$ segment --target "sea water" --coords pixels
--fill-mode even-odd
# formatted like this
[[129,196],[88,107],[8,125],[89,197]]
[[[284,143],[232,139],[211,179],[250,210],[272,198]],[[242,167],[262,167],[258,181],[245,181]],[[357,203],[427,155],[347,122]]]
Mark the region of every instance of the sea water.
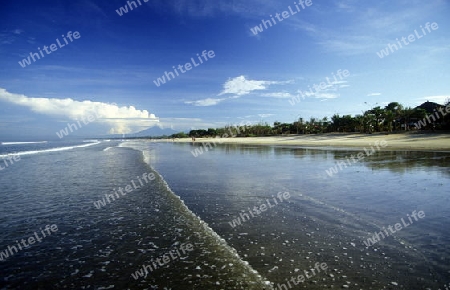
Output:
[[[437,289],[446,283],[449,276],[449,202],[450,154],[403,151],[382,151],[329,177],[325,170],[358,151],[269,146],[227,145],[217,146],[195,158],[191,153],[195,145],[141,141],[80,140],[65,144],[55,142],[0,145],[0,158],[17,153],[21,159],[0,172],[0,256],[1,288],[8,289],[283,289],[316,289],[348,287],[359,289],[377,289],[401,286],[406,289]],[[398,222],[414,211],[424,211],[425,217],[369,247],[365,246],[364,241],[383,228]],[[40,241],[16,251],[12,246],[48,225],[57,225],[58,231]],[[294,279],[307,271],[304,282],[294,285]],[[327,270],[311,270],[318,264],[326,264]],[[265,205],[266,209],[258,214],[251,209]],[[94,204],[104,198],[106,204],[99,208]],[[192,251],[180,251],[188,244],[192,245]],[[283,193],[289,193],[289,198],[279,200]]]

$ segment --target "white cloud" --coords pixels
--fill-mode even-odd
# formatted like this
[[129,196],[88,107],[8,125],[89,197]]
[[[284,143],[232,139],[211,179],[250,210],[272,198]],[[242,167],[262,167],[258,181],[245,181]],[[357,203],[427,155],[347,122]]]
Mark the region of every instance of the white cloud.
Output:
[[342,88],[349,87],[348,82],[344,80],[335,80],[337,81],[329,82],[324,82],[320,84],[326,84],[324,85],[315,84],[312,89],[310,86],[310,90],[305,91],[299,90],[296,92],[298,93],[297,98],[300,98],[311,97],[324,100],[337,98],[341,95],[335,92],[337,92]]
[[[183,103],[198,106],[213,106],[218,104],[228,99],[233,99],[240,98],[241,96],[249,94],[254,91],[259,90],[267,90],[270,85],[277,84],[281,85],[291,83],[294,81],[267,81],[249,80],[244,77],[246,76],[239,76],[229,80],[224,83],[222,92],[216,96],[221,96],[227,94],[231,94],[235,95],[230,97],[224,98],[209,98],[193,101],[186,101]],[[266,93],[268,94],[263,94],[263,96],[279,98],[286,98],[290,97],[290,93]]]
[[240,97],[238,96],[231,96],[233,97],[223,98],[209,98],[193,101],[187,101],[183,102],[186,104],[190,104],[196,106],[213,106],[219,104],[219,103],[228,99],[235,99]]
[[[324,85],[322,90],[321,88],[321,91],[336,91],[340,88],[348,87],[350,86],[346,84],[349,82],[345,81],[341,80],[342,81],[337,81],[329,82],[325,87]],[[321,87],[322,89],[322,86]]]
[[281,98],[290,98],[294,96],[291,93],[287,92],[275,92],[273,93],[265,93],[260,96],[262,96],[266,97]]
[[275,115],[273,114],[259,114],[257,115],[261,118],[264,118],[269,117]]
[[225,100],[229,98],[208,98],[204,99],[195,101],[186,101],[185,104],[191,104],[195,106],[211,106],[216,105]]
[[234,94],[239,96],[246,95],[256,90],[266,90],[270,85],[275,84],[284,84],[288,82],[265,81],[248,80],[243,76],[239,76],[228,80],[223,86],[223,91],[218,95],[229,94]]
[[313,96],[316,98],[321,99],[332,99],[336,98],[340,96],[340,94],[328,93],[317,93]]
[[300,90],[299,93],[296,98],[300,98],[304,99],[306,97],[311,97],[319,99],[332,99],[337,98],[341,95],[340,94],[334,93],[323,93],[320,91],[312,93],[309,91],[301,92]]
[[367,95],[368,97],[373,96],[378,96],[382,94],[380,93],[370,93]]
[[71,120],[77,120],[83,117],[96,116],[95,122],[104,123],[111,126],[109,133],[121,134],[125,134],[150,127],[158,120],[154,114],[150,114],[147,110],[138,110],[133,106],[119,106],[115,104],[111,104],[87,100],[83,101],[77,101],[70,98],[63,99],[51,98],[40,98],[28,97],[24,95],[14,94],[8,92],[4,89],[0,89],[0,100],[26,107],[37,113],[57,117],[64,117]]

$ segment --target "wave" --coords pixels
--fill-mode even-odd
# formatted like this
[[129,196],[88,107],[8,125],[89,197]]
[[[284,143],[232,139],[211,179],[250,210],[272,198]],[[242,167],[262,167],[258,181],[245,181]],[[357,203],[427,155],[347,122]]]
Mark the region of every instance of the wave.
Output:
[[83,148],[99,144],[102,142],[93,142],[95,143],[91,143],[82,145],[73,146],[59,147],[47,149],[40,150],[24,151],[0,155],[0,158],[11,156],[17,156],[28,155],[44,153],[50,152],[54,152],[70,150],[78,148]]
[[192,211],[188,207],[181,198],[170,187],[163,177],[150,163],[151,157],[154,157],[153,149],[148,147],[148,142],[130,141],[123,142],[117,147],[125,147],[140,151],[142,152],[144,160],[159,177],[163,183],[167,191],[171,194],[174,199],[178,201],[186,212],[195,220],[197,220],[200,225],[208,235],[214,238],[218,245],[222,246],[227,250],[231,257],[234,257],[241,266],[248,271],[246,274],[248,279],[254,278],[256,283],[263,289],[273,289],[272,283],[264,278],[246,261],[238,254],[237,250],[228,244],[224,238],[223,238],[204,221]]
[[36,144],[47,143],[47,141],[37,141],[33,142],[0,142],[1,145],[15,145],[32,144]]

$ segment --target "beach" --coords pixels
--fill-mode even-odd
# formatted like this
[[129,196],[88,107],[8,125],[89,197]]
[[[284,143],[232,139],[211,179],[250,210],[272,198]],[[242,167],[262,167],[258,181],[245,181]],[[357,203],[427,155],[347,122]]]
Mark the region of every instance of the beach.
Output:
[[[241,144],[264,145],[284,145],[291,146],[314,147],[348,148],[351,147],[363,148],[385,141],[387,145],[384,150],[444,151],[450,151],[450,134],[428,133],[404,133],[388,134],[382,133],[370,134],[348,133],[309,134],[305,135],[290,135],[263,137],[245,137],[223,138],[196,138],[195,143],[208,142],[218,144]],[[189,137],[184,139],[177,139],[173,142],[193,142]]]

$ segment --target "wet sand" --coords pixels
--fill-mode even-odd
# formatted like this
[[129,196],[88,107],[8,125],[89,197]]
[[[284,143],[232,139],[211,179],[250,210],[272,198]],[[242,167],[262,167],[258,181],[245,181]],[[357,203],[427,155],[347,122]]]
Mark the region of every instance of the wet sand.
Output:
[[[386,133],[367,134],[334,133],[320,134],[298,135],[273,136],[269,137],[246,137],[224,138],[196,138],[196,143],[209,142],[215,142],[218,144],[242,144],[265,145],[281,145],[311,147],[356,147],[361,148],[379,144],[384,140],[387,144],[383,150],[406,150],[441,151],[450,151],[450,134],[428,133],[416,133],[384,134]],[[182,139],[176,139],[175,142],[193,142],[189,137]]]

